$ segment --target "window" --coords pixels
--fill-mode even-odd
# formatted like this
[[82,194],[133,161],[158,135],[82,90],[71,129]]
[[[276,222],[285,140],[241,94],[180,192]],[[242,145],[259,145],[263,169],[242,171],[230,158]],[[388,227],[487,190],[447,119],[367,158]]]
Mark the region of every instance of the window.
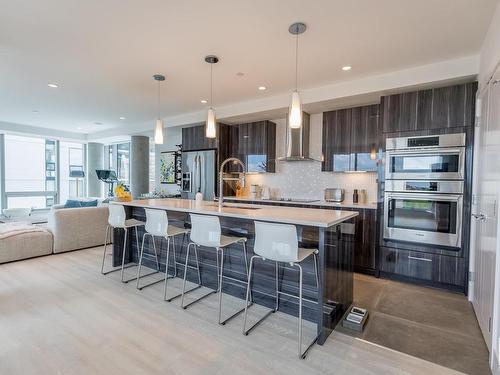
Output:
[[7,208],[30,207],[37,209],[51,207],[55,202],[57,194],[57,142],[54,140],[47,140],[38,138],[10,135],[5,135],[5,191]]
[[130,143],[123,143],[117,145],[117,177],[119,181],[128,186],[130,182],[130,172],[129,168],[130,154]]
[[[66,142],[60,142],[60,188],[59,192],[60,202],[64,203],[68,198],[72,198],[85,196],[84,185],[84,177],[71,177],[79,174],[78,171],[84,171],[84,149],[83,144]],[[69,172],[73,170],[73,174]]]

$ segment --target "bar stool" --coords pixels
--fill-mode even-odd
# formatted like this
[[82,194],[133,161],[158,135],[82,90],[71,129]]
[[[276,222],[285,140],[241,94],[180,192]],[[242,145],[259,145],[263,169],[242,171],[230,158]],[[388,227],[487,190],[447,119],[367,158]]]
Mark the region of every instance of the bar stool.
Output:
[[[137,254],[139,258],[139,247],[138,232],[137,228],[144,225],[144,222],[134,219],[126,219],[126,214],[123,205],[119,204],[109,204],[108,209],[109,209],[108,224],[106,228],[106,232],[103,257],[102,262],[101,272],[104,276],[109,273],[121,270],[121,282],[126,283],[135,279],[135,277],[128,280],[124,280],[124,269],[136,266],[136,264],[125,266],[125,255],[126,251],[128,228],[135,228],[137,250]],[[108,238],[110,235],[110,229],[119,228],[124,229],[124,239],[122,259],[122,266],[105,272],[104,269],[105,259],[107,248]]]
[[[182,292],[181,297],[181,307],[184,309],[214,293],[219,293],[218,323],[223,325],[236,316],[244,311],[246,308],[243,308],[222,321],[222,295],[223,279],[228,277],[223,275],[224,265],[224,252],[230,244],[242,243],[246,274],[248,279],[248,263],[246,247],[247,238],[241,237],[226,236],[221,234],[220,222],[218,217],[213,216],[190,214],[191,220],[190,242],[187,248]],[[185,294],[202,286],[199,268],[197,249],[198,245],[216,249],[217,265],[218,289],[207,293],[184,306],[184,300]],[[194,247],[198,273],[198,286],[187,291],[185,291],[189,254],[191,246]],[[242,282],[243,281],[231,278],[233,281]],[[221,257],[219,268],[219,252]]]
[[[145,230],[143,237],[137,273],[137,289],[141,290],[146,287],[163,281],[163,279],[157,280],[145,285],[140,286],[141,270],[143,260],[145,256],[150,256],[150,254],[144,252],[144,248],[145,240],[147,236],[151,237],[154,251],[157,271],[160,272],[158,254],[156,246],[155,237],[164,237],[167,241],[167,246],[165,276],[164,299],[166,299],[167,278],[178,276],[177,275],[175,244],[175,236],[182,234],[184,236],[189,233],[189,229],[180,228],[169,224],[167,213],[163,210],[153,209],[146,209],[145,210],[146,217]],[[170,245],[172,239],[172,241],[174,264],[174,276],[168,276]],[[157,272],[155,272],[147,274],[150,275]]]
[[[316,341],[316,337],[304,351],[302,351],[302,300],[303,278],[303,270],[300,263],[312,255],[314,259],[314,264],[317,288],[319,285],[317,259],[318,250],[314,249],[298,248],[298,242],[297,231],[295,225],[269,223],[255,221],[255,238],[254,251],[255,255],[250,259],[250,264],[245,307],[243,330],[243,334],[246,335],[272,313],[278,312],[279,302],[279,294],[284,294],[279,291],[278,278],[278,263],[288,263],[294,267],[298,267],[299,271],[299,296],[292,296],[299,299],[298,340],[298,357],[304,359],[308,351]],[[249,296],[251,292],[251,284],[252,272],[254,260],[258,259],[274,261],[276,266],[276,283],[275,308],[269,311],[250,328],[246,329]]]

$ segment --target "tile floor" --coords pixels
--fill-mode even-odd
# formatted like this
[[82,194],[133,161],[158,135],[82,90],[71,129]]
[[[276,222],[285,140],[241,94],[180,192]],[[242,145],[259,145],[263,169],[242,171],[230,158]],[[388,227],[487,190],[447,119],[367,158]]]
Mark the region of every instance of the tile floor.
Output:
[[490,374],[488,363],[488,351],[479,328],[472,306],[463,295],[426,287],[422,287],[394,281],[357,274],[355,276],[354,293],[355,305],[369,309],[370,316],[363,334],[355,334],[342,328],[339,330],[368,341],[466,373],[475,375]]

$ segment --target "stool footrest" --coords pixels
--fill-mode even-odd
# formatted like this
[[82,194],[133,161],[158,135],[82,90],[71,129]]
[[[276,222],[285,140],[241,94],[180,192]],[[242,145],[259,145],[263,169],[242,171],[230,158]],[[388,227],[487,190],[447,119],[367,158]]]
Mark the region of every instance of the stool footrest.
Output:
[[316,343],[319,337],[319,336],[320,335],[316,336],[308,346],[302,353],[300,356],[300,359],[305,359],[309,351]]
[[[167,299],[165,299],[165,301],[170,302],[173,300],[182,296],[182,293],[178,293],[178,294],[174,296]],[[184,294],[186,294],[193,291],[198,289],[202,287],[202,285],[197,285],[197,286],[190,289],[184,292]]]
[[[224,320],[219,323],[219,324],[224,325],[229,321],[232,319],[245,311],[245,308],[243,308],[241,309],[230,316]],[[248,306],[248,307],[252,305],[252,303],[251,302]]]
[[[106,275],[114,272],[121,271],[122,268],[120,267],[113,269],[108,271],[102,272],[102,275]],[[132,265],[128,265],[124,267],[124,270],[125,269],[137,266],[137,264],[130,264]]]
[[255,323],[249,328],[245,331],[243,333],[244,335],[248,335],[253,329],[259,325],[271,314],[276,312],[276,310],[274,309],[270,309],[268,312]]
[[213,294],[217,293],[217,291],[213,290],[209,292],[196,299],[192,301],[186,305],[182,306],[183,309],[187,309],[190,306],[200,301]]
[[[149,286],[151,286],[161,282],[164,282],[164,278],[157,280],[141,286],[136,289],[141,290]],[[172,278],[175,276],[168,276],[168,278]],[[154,274],[153,272],[152,274]],[[146,274],[145,276],[147,276]],[[142,279],[142,276],[141,277]]]
[[[154,274],[159,273],[159,271],[156,271],[146,274],[140,276],[140,278],[146,277]],[[129,282],[137,279],[137,276],[134,277],[127,280],[123,280],[122,282],[124,283],[128,283]]]

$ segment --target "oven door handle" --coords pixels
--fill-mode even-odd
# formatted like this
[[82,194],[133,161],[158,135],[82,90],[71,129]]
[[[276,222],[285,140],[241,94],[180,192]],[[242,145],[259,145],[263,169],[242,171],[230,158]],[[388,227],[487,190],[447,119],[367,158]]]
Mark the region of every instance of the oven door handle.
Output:
[[433,194],[419,193],[415,194],[401,193],[386,193],[386,198],[398,198],[416,200],[420,200],[424,201],[429,200],[435,200],[446,201],[457,202],[464,198],[460,195],[440,194]]
[[410,150],[393,150],[387,151],[387,155],[390,157],[401,155],[404,156],[420,156],[431,155],[454,154],[463,154],[465,148],[445,148],[441,149],[430,149]]

